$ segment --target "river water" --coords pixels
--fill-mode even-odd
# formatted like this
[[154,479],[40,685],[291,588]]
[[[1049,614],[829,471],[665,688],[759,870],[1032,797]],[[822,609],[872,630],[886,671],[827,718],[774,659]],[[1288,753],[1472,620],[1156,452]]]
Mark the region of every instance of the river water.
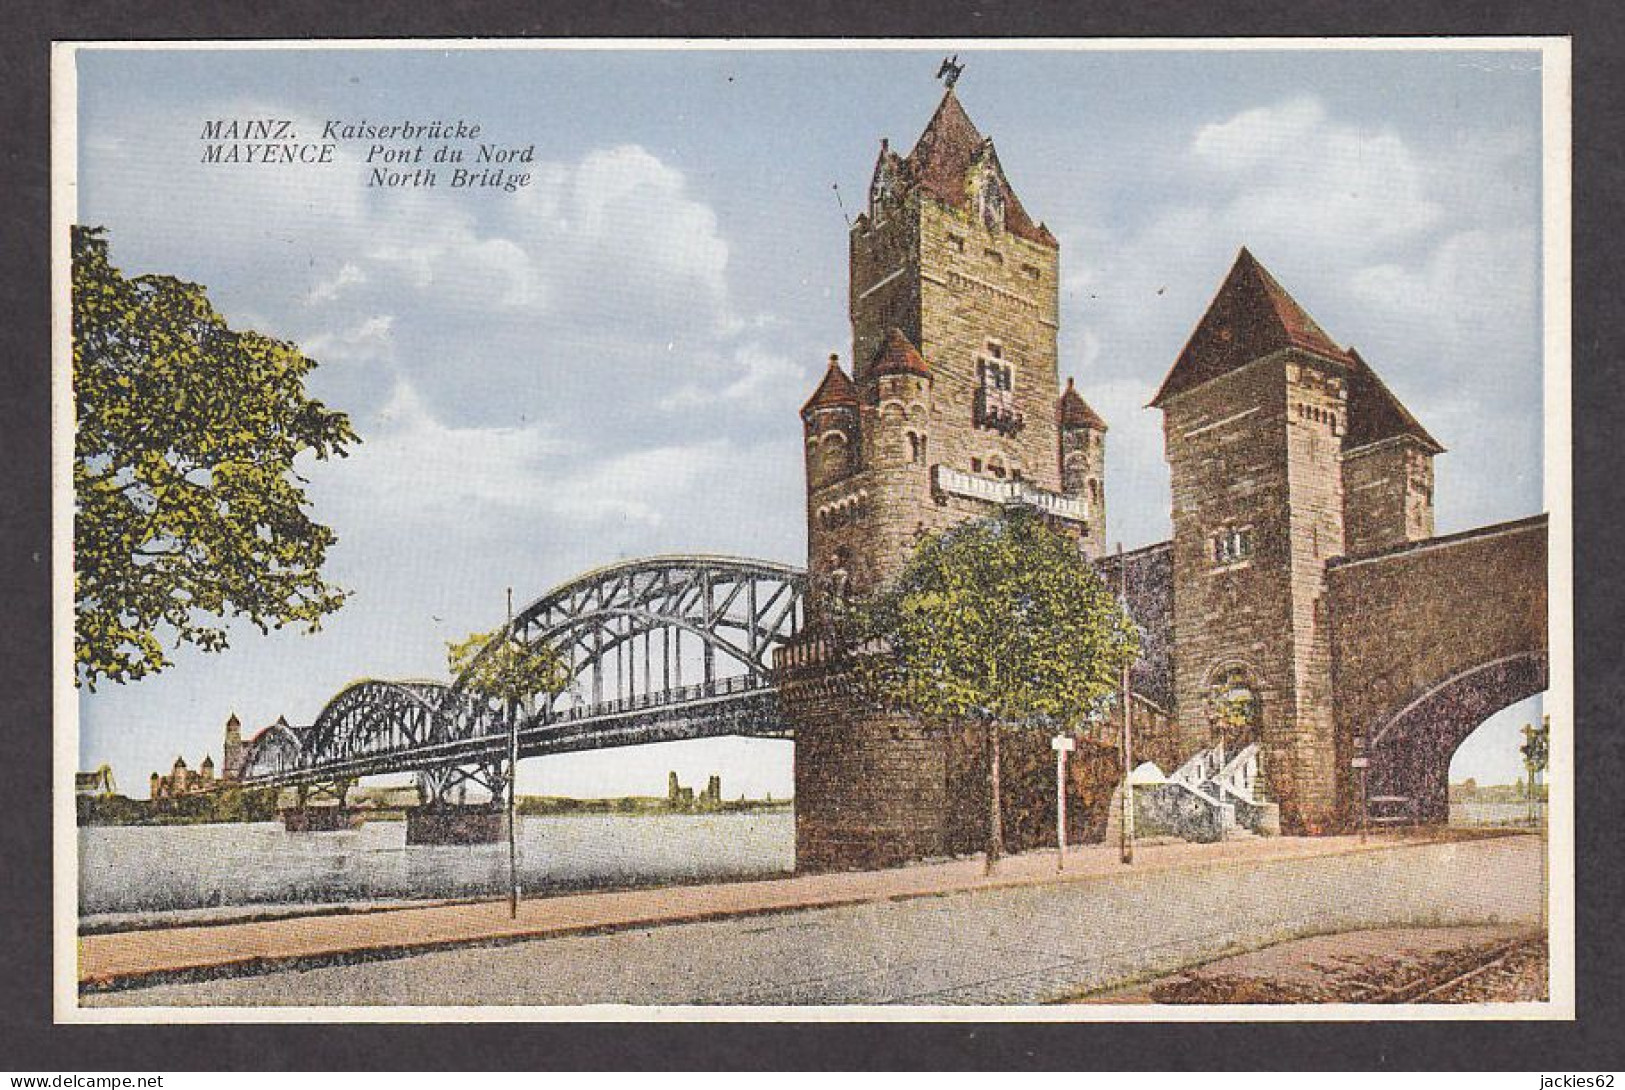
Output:
[[[79,829],[81,923],[127,923],[128,913],[149,917],[237,906],[298,906],[496,895],[508,890],[507,843],[472,846],[406,846],[404,821],[372,821],[355,830],[327,833],[287,833],[279,823],[90,827]],[[794,869],[794,819],[788,810],[744,814],[525,816],[519,822],[522,886],[530,893],[781,874]]]
[[1471,826],[1488,825],[1496,826],[1507,825],[1516,826],[1543,823],[1545,815],[1545,803],[1536,803],[1536,821],[1531,821],[1531,808],[1529,803],[1524,801],[1507,802],[1459,801],[1449,803],[1449,821],[1451,825]]

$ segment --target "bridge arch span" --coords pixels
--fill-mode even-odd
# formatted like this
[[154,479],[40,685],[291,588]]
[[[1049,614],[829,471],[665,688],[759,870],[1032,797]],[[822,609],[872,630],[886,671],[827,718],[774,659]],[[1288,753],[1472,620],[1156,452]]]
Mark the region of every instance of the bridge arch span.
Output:
[[296,773],[305,763],[305,748],[300,732],[280,719],[257,734],[245,744],[242,776],[244,780],[276,779]]
[[1494,713],[1547,687],[1547,519],[1538,516],[1332,562],[1328,568],[1333,685],[1336,699],[1339,800],[1344,819],[1352,822],[1359,810],[1358,778],[1349,773],[1353,757],[1362,750],[1368,755],[1367,793],[1373,798],[1405,800],[1395,807],[1427,823],[1448,821],[1447,785],[1451,756],[1472,731]]
[[[569,660],[573,685],[559,697],[528,702],[518,724],[521,755],[528,756],[729,734],[785,737],[790,731],[778,715],[771,654],[801,629],[805,573],[786,564],[719,556],[660,556],[616,563],[568,580],[526,606],[511,622],[518,639],[554,645]],[[329,701],[311,726],[262,732],[249,747],[247,779],[260,784],[297,784],[393,772],[499,766],[506,756],[508,725],[503,707],[471,690],[468,671],[452,683],[366,679],[349,684]]]
[[351,761],[370,756],[422,747],[499,729],[496,716],[445,684],[428,680],[392,681],[368,679],[352,683],[330,700],[306,734],[306,749],[312,758],[327,761]]
[[525,643],[550,643],[568,659],[572,683],[566,692],[534,709],[534,716],[548,720],[572,708],[648,700],[683,689],[705,694],[726,678],[739,678],[760,689],[772,682],[772,651],[795,635],[802,623],[804,572],[788,565],[720,555],[646,557],[595,569],[550,590],[515,615],[512,629]]

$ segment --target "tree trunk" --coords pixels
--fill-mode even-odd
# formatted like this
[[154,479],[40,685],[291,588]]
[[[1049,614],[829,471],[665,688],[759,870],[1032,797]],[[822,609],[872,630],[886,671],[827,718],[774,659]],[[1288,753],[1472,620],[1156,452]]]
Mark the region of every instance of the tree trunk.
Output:
[[989,834],[985,870],[987,874],[993,874],[1004,849],[1003,838],[999,730],[996,723],[988,723],[988,743],[989,795],[990,802],[989,819]]

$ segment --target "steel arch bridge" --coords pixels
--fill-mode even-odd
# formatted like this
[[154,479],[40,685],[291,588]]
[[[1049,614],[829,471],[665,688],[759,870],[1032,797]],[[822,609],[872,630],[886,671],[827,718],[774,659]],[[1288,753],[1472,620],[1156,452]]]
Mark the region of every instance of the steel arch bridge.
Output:
[[[772,651],[797,633],[803,622],[804,572],[784,564],[717,556],[663,556],[628,561],[590,571],[555,588],[522,609],[511,622],[514,636],[528,644],[551,644],[569,665],[570,685],[555,697],[540,693],[521,703],[518,732],[521,757],[728,735],[788,738],[792,733],[781,717],[772,677]],[[331,699],[311,726],[272,726],[255,737],[246,751],[242,781],[247,786],[309,787],[383,773],[418,772],[430,797],[440,797],[461,781],[475,781],[499,795],[505,787],[508,726],[503,707],[468,690],[466,675],[454,682],[365,680],[352,683]]]

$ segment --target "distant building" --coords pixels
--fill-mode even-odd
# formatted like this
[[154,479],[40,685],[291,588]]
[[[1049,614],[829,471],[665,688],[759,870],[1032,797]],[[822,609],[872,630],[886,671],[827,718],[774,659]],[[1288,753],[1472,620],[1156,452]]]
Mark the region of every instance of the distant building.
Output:
[[245,753],[239,717],[232,713],[224,726],[223,757],[218,777],[212,755],[205,754],[197,770],[190,769],[183,757],[177,756],[167,776],[152,772],[149,783],[151,799],[158,800],[211,791],[226,783],[234,783],[241,779]]
[[720,808],[722,801],[721,776],[713,774],[709,777],[707,786],[697,799],[693,788],[681,785],[677,773],[671,770],[668,775],[668,807],[673,810],[712,809]]
[[165,799],[213,790],[216,785],[212,758],[206,755],[202,763],[197,770],[190,769],[183,757],[177,756],[168,775],[153,773],[150,779],[151,797],[155,799]]
[[110,765],[103,763],[95,771],[75,773],[76,797],[107,797],[116,794],[116,787]]
[[224,780],[235,781],[240,779],[244,762],[244,747],[241,732],[241,725],[237,716],[233,713],[226,721],[221,770],[221,775]]

